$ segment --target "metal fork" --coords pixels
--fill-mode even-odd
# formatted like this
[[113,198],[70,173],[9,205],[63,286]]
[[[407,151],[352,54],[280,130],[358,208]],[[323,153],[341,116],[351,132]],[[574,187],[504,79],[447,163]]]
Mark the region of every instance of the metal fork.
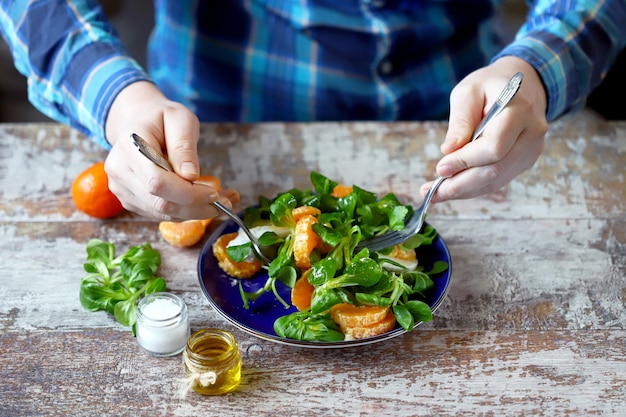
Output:
[[[367,240],[362,241],[357,244],[356,250],[360,250],[367,247],[371,251],[375,252],[404,242],[413,236],[419,233],[423,225],[429,205],[434,194],[443,181],[449,177],[438,176],[429,189],[421,205],[416,210],[406,224],[404,229],[398,231],[393,230]],[[489,122],[498,115],[516,94],[520,86],[523,79],[523,74],[519,71],[509,80],[500,94],[497,100],[480,122],[473,135],[471,141],[476,140],[483,132]]]
[[[252,248],[255,254],[264,264],[269,265],[271,262],[271,258],[274,254],[272,248],[261,244],[257,238],[239,216],[217,201],[213,201],[211,204],[232,219],[248,237],[252,245]],[[168,160],[164,158],[161,154],[148,144],[145,140],[133,132],[131,136],[134,144],[143,155],[158,166],[167,171],[174,172],[172,167]],[[193,183],[203,185],[201,181]]]

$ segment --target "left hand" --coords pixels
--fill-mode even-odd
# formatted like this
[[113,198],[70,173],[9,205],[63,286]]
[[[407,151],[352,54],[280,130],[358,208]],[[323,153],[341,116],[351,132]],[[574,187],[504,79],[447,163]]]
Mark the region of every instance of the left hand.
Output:
[[[507,184],[535,163],[543,151],[544,137],[549,126],[546,118],[547,100],[546,93],[540,77],[533,67],[525,61],[517,57],[507,56],[500,59],[488,66],[477,70],[465,77],[453,90],[450,97],[451,106],[448,130],[441,150],[444,155],[437,165],[437,175],[450,177],[443,182],[431,202],[440,202],[448,200],[472,198],[494,192]],[[486,128],[480,138],[470,143],[473,132],[484,115],[496,100],[504,86],[516,72],[522,72],[524,76],[523,81],[516,95],[507,106]],[[428,182],[421,187],[420,192],[425,195],[432,182]]]

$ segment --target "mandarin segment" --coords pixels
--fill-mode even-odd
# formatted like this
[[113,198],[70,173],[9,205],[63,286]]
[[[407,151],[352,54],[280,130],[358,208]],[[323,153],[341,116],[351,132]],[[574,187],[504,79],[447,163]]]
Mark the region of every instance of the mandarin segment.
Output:
[[376,336],[392,330],[395,326],[396,321],[394,315],[388,306],[358,306],[348,303],[341,303],[333,306],[330,310],[331,318],[337,323],[347,339],[358,339]]
[[256,273],[260,271],[262,266],[259,260],[255,259],[250,262],[246,261],[238,262],[234,261],[228,256],[227,251],[228,243],[237,237],[238,233],[236,232],[221,235],[212,245],[213,253],[218,261],[218,266],[225,272],[231,276],[244,279],[253,277]]
[[390,331],[394,329],[396,321],[393,313],[389,312],[381,321],[365,326],[361,326],[349,327],[342,330],[347,340],[354,339],[362,339],[377,336]]
[[342,198],[348,195],[353,192],[353,187],[351,186],[346,185],[338,184],[333,189],[331,196],[338,198]]
[[330,312],[331,318],[342,327],[346,327],[367,326],[380,321],[385,317],[389,310],[389,306],[358,306],[348,303],[339,303],[330,308]]
[[[159,230],[164,240],[173,246],[180,247],[191,247],[198,243],[204,236],[208,227],[211,223],[213,218],[190,220],[179,222],[174,222],[164,221],[159,223]],[[221,190],[221,180],[217,177],[208,175],[204,175],[199,177],[195,183],[199,183],[203,185],[209,186],[217,190]]]
[[300,278],[297,279],[293,288],[291,292],[291,301],[292,305],[296,307],[300,311],[308,309],[311,305],[312,298],[315,287],[308,281],[308,276],[311,270],[304,271]]
[[297,207],[292,210],[292,215],[294,219],[296,222],[306,215],[317,217],[321,214],[321,211],[317,208],[312,206],[308,206],[304,205],[306,206],[301,206]]
[[211,219],[205,219],[203,220],[189,220],[181,222],[175,222],[163,221],[159,223],[159,231],[164,240],[174,247],[191,247],[198,243],[203,237],[206,231],[208,224],[210,224]]
[[296,266],[302,270],[305,270],[311,268],[310,256],[312,252],[318,245],[320,238],[313,230],[312,226],[317,222],[317,218],[311,215],[305,214],[296,223],[294,235],[294,249],[293,253]]

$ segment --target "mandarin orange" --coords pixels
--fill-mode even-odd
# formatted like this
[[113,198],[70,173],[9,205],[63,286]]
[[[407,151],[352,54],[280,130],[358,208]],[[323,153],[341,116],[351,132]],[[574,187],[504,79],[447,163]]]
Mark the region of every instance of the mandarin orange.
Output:
[[104,169],[104,160],[92,165],[77,176],[72,185],[71,192],[72,198],[77,208],[82,212],[92,217],[103,219],[111,218],[121,213],[124,209],[120,201],[110,190],[108,186],[108,177]]

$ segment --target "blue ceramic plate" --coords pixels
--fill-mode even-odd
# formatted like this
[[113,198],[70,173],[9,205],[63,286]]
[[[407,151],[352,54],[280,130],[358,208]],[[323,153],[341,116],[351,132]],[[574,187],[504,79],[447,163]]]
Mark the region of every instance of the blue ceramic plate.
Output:
[[[228,321],[238,328],[250,334],[266,340],[283,344],[311,348],[336,348],[363,345],[383,341],[407,333],[399,326],[393,330],[372,338],[333,342],[316,342],[293,340],[280,337],[273,330],[274,321],[281,316],[297,311],[295,307],[287,309],[279,302],[271,292],[264,294],[249,305],[249,309],[244,309],[238,285],[240,280],[231,277],[221,270],[212,250],[213,243],[223,234],[235,232],[239,227],[233,221],[225,221],[210,236],[203,247],[198,262],[199,283],[211,306]],[[451,272],[451,261],[448,249],[442,238],[438,236],[431,245],[418,248],[417,258],[427,271],[435,261],[445,261],[450,266],[446,271],[433,278],[435,286],[428,292],[426,301],[434,312],[444,300],[449,287]],[[263,269],[256,277],[241,281],[245,290],[251,292],[263,286],[268,276]],[[279,281],[277,285],[280,296],[286,301],[290,301],[290,289]],[[415,327],[422,323],[418,322]]]

